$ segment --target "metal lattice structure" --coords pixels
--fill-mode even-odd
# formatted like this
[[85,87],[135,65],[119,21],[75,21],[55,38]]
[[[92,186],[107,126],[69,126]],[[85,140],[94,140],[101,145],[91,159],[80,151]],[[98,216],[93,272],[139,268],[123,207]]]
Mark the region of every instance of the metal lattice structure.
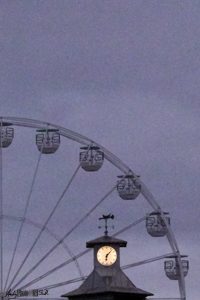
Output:
[[[148,202],[153,212],[138,220],[114,234],[114,236],[141,222],[146,221],[147,232],[153,237],[157,237],[166,236],[172,251],[168,254],[124,266],[124,269],[166,258],[174,258],[165,262],[165,271],[167,276],[171,279],[178,281],[180,295],[180,299],[186,300],[185,283],[185,278],[189,268],[189,264],[187,260],[182,260],[178,245],[171,227],[169,215],[163,211],[151,193],[146,186],[133,170],[107,149],[98,143],[78,133],[54,124],[24,118],[6,117],[0,117],[0,179],[0,229],[0,276],[1,298],[6,299],[6,293],[8,290],[12,291],[19,287],[25,289],[45,278],[70,263],[75,263],[80,277],[39,288],[46,288],[50,289],[83,280],[85,277],[81,271],[78,261],[78,259],[88,253],[88,249],[83,251],[76,255],[73,254],[65,243],[65,239],[88,217],[114,190],[117,190],[120,197],[124,200],[134,200],[141,194]],[[18,127],[31,128],[36,130],[36,145],[39,151],[39,156],[26,204],[22,216],[17,216],[6,215],[4,212],[3,183],[3,151],[12,144],[14,136],[14,129]],[[61,146],[61,139],[68,139],[77,143],[81,149],[79,159],[79,163],[75,171],[47,218],[39,224],[27,218],[27,214],[30,204],[31,196],[37,175],[40,162],[42,155],[49,154],[54,154]],[[80,168],[88,172],[96,172],[102,167],[105,160],[112,164],[122,175],[118,176],[118,182],[92,207],[90,207],[88,212],[77,222],[72,227],[64,236],[60,237],[50,230],[48,227],[49,222],[63,199]],[[3,265],[4,254],[3,243],[4,239],[3,224],[5,219],[18,222],[20,223],[13,252],[11,256],[8,272],[5,277]],[[69,259],[33,279],[24,285],[24,280],[44,261],[53,253],[61,243],[70,256]],[[12,274],[13,267],[18,246],[23,229],[26,224],[36,227],[39,231],[30,248],[18,267],[16,271]],[[41,236],[45,231],[49,234],[56,240],[56,244],[51,248],[25,274],[21,273],[24,265],[33,251]]]

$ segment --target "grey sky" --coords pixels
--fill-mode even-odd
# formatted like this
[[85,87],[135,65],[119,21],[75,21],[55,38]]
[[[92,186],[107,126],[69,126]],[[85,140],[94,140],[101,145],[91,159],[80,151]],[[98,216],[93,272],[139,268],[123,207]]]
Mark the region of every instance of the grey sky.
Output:
[[[163,208],[171,213],[173,227],[182,252],[190,255],[190,272],[186,279],[188,299],[196,300],[198,292],[195,282],[199,276],[199,198],[199,155],[200,143],[198,139],[200,126],[199,120],[200,106],[199,100],[200,88],[200,51],[200,2],[195,0],[185,1],[97,1],[67,1],[59,0],[27,1],[23,0],[7,1],[0,2],[0,75],[1,115],[24,117],[47,121],[58,124],[84,134],[100,143],[117,155],[140,175]],[[20,134],[16,134],[15,151],[11,149],[6,155],[8,171],[14,173],[9,182],[13,184],[19,179],[18,172],[25,178],[21,192],[25,195],[24,188],[30,184],[38,154],[32,147],[23,148],[19,139]],[[100,184],[101,191],[106,191],[115,178],[105,182],[106,176],[118,175],[107,166],[95,183],[93,188],[100,198],[101,193],[97,191]],[[56,157],[59,167],[53,177],[62,188],[65,184],[64,151],[60,151]],[[153,290],[160,275],[150,278],[145,285],[142,279],[142,271],[138,271],[139,285],[144,284],[141,288]],[[76,167],[77,148],[71,143],[69,170],[68,177]],[[163,276],[160,295],[164,296],[166,291],[176,289],[173,283]],[[148,240],[149,255],[145,250],[141,259],[153,256],[155,247],[159,249],[159,242]],[[142,227],[126,236],[130,249],[136,245],[131,240],[132,236],[139,240],[142,232]],[[81,232],[77,233],[77,241],[82,250],[86,239],[90,239],[89,232],[84,239]],[[137,200],[134,218],[142,212],[144,200]],[[52,168],[51,175],[56,166],[45,157],[43,170],[45,175],[46,166]],[[154,269],[145,267],[145,272],[163,272],[160,263]],[[31,172],[26,163],[21,163],[24,155],[30,159]],[[41,182],[41,188],[37,188],[38,197],[44,197]],[[91,233],[91,238],[100,233],[94,225],[94,229]],[[85,180],[81,172],[82,182],[89,185],[89,176]],[[77,199],[77,189],[71,193],[73,198]],[[122,202],[116,209],[116,215],[121,209]],[[22,131],[22,139],[26,137],[26,130]],[[9,185],[5,185],[5,191],[10,191]],[[8,197],[12,198],[13,192],[8,193]],[[82,230],[90,228],[88,223]],[[69,209],[73,210],[73,204],[69,205]],[[17,155],[19,163],[13,158]],[[135,275],[131,278],[137,282]],[[119,220],[121,227],[124,222]],[[80,207],[80,201],[75,204]],[[95,222],[95,216],[90,221]],[[132,219],[130,214],[127,221]],[[144,242],[147,237],[144,233]],[[56,226],[53,221],[52,227]]]

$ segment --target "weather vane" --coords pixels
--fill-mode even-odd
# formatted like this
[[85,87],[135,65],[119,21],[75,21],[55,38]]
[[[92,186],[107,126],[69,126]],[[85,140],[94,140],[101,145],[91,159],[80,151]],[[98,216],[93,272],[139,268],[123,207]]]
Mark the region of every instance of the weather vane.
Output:
[[[101,215],[103,216],[98,219],[100,220],[104,220],[105,221],[104,228],[105,226],[105,231],[104,232],[105,236],[108,236],[108,220],[110,219],[114,219],[114,215],[113,214],[110,214],[106,215]],[[100,226],[97,228],[101,228],[104,226]],[[114,226],[111,227],[114,228]]]

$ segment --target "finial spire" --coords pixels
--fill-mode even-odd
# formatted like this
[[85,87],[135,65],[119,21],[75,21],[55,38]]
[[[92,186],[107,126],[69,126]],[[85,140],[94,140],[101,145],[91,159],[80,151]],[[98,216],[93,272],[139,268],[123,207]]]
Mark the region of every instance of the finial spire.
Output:
[[[101,215],[103,216],[98,219],[100,220],[104,220],[105,222],[105,226],[104,224],[105,228],[105,231],[104,232],[105,236],[108,236],[108,220],[110,219],[114,219],[114,215],[113,214],[109,214],[107,215]],[[98,227],[101,228],[101,227],[102,226]]]

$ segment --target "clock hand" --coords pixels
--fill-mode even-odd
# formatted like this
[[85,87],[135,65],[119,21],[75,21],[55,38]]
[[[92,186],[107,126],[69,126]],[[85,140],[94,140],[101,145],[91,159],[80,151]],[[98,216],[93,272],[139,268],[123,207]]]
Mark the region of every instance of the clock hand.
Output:
[[106,259],[107,262],[108,255],[111,253],[112,250],[108,252],[105,257]]

